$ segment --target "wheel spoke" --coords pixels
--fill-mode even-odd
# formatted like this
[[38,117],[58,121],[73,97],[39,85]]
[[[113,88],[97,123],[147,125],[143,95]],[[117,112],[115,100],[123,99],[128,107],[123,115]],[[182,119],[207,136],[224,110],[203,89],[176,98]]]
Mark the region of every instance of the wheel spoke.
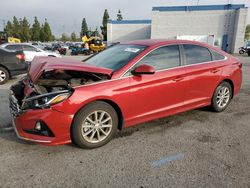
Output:
[[100,117],[99,120],[101,122],[105,114],[105,112],[102,112]]
[[98,112],[96,110],[94,114],[95,116],[95,122],[99,121],[98,120]]
[[90,129],[90,130],[83,134],[83,138],[84,137],[88,135],[92,132],[93,132],[94,129]]
[[112,117],[108,117],[108,118],[101,122],[103,124],[110,120],[111,118]]
[[100,132],[98,128],[97,133],[97,138],[99,142],[100,139]]
[[94,135],[96,134],[97,130],[94,130],[91,135],[90,140],[93,140]]
[[109,128],[113,126],[110,124],[106,124],[101,126],[103,128]]
[[101,127],[100,130],[106,137],[107,135],[107,134]]
[[91,124],[95,124],[95,122],[88,117],[85,119],[88,120]]
[[85,124],[83,124],[83,127],[86,128],[93,128],[93,125]]

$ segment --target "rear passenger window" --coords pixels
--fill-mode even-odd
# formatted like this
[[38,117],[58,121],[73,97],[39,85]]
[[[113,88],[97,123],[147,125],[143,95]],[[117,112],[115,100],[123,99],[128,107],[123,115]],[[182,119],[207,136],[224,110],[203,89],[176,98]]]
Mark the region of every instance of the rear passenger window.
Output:
[[213,60],[217,61],[215,60],[221,60],[225,59],[225,56],[220,54],[221,53],[216,52],[212,50],[211,51],[213,58]]
[[183,45],[184,49],[184,53],[186,57],[186,64],[188,65],[197,64],[199,63],[212,61],[212,56],[210,52],[207,48],[201,46],[188,44],[185,44]]
[[155,68],[155,70],[162,70],[170,68],[172,68],[180,66],[180,57],[179,46],[177,45],[171,45],[167,46],[161,47],[153,51],[143,58],[136,66],[143,65],[141,64],[146,64],[151,66]]
[[21,46],[19,45],[7,45],[5,48],[9,50],[13,50],[18,51],[22,50]]

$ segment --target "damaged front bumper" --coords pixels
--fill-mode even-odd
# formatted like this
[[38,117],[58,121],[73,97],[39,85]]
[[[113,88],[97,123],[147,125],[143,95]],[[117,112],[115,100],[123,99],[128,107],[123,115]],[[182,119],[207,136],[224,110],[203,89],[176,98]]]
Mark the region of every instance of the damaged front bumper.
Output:
[[9,98],[10,104],[10,111],[12,115],[12,121],[14,129],[16,133],[19,138],[24,140],[31,141],[46,145],[56,145],[69,143],[71,142],[70,133],[70,127],[74,116],[57,111],[52,108],[40,109],[33,109],[21,110],[18,100],[15,95],[14,91],[11,90]]

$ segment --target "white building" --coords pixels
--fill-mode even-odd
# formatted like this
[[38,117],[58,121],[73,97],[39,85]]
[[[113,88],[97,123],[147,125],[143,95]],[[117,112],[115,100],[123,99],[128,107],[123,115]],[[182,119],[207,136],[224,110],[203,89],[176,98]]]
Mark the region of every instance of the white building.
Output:
[[226,51],[233,53],[238,51],[238,48],[244,45],[244,37],[248,8],[243,5],[230,4],[228,5],[218,5],[184,6],[162,7],[152,7],[152,20],[132,20],[114,21],[110,20],[108,23],[108,42],[123,42],[132,40],[145,39],[171,38],[195,40],[206,42],[219,47]]

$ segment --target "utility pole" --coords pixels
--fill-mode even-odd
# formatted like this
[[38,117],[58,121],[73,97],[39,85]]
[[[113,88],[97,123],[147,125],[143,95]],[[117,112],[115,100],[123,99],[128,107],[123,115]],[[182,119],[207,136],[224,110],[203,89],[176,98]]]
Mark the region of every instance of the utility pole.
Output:
[[3,29],[5,28],[6,24],[6,20],[2,19],[0,19],[2,21]]

